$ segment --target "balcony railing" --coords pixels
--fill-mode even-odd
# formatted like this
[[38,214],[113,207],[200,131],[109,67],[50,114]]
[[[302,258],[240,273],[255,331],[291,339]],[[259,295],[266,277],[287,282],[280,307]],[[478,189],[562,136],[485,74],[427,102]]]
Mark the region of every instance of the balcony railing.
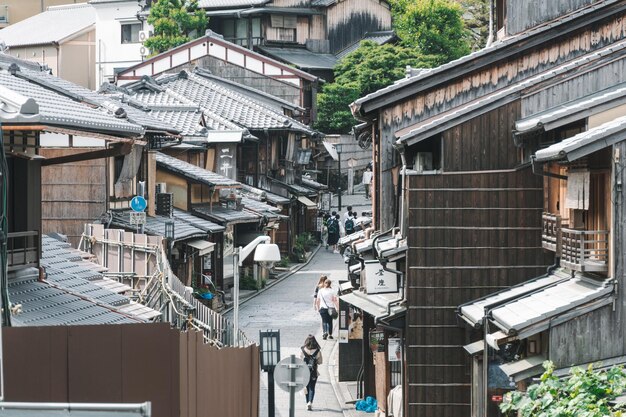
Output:
[[543,213],[542,218],[543,219],[542,226],[542,248],[555,252],[559,257],[561,253],[561,229],[568,226],[568,219],[562,219],[561,216],[549,213]]
[[25,232],[16,232],[8,234],[7,247],[7,261],[8,271],[12,271],[30,267],[39,267],[39,262],[41,251],[41,245],[38,231],[27,231]]
[[586,272],[608,272],[609,256],[609,231],[599,230],[578,230],[566,228],[562,228],[562,236],[561,265],[575,271]]

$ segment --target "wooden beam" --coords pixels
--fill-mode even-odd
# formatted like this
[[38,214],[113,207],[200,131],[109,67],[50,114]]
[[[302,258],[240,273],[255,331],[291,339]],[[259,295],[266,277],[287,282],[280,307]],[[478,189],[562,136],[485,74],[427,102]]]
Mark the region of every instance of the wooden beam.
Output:
[[42,166],[46,166],[74,162],[118,156],[126,155],[131,152],[133,145],[130,143],[124,143],[119,146],[114,146],[110,148],[64,156],[48,159],[42,161]]

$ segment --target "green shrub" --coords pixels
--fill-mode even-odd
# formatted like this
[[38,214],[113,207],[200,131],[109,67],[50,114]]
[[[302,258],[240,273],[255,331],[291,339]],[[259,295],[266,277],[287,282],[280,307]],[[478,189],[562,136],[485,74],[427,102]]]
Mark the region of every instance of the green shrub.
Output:
[[253,276],[249,275],[242,275],[240,279],[240,289],[243,290],[258,290],[259,288],[258,283],[254,278]]

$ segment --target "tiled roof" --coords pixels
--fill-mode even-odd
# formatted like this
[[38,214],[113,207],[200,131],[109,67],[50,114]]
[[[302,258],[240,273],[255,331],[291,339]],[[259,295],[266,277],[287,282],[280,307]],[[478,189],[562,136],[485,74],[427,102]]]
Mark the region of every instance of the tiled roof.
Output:
[[626,83],[620,83],[605,89],[559,105],[531,115],[523,119],[516,121],[515,126],[516,133],[523,133],[542,128],[546,131],[553,129],[607,110],[621,105],[626,104]]
[[192,205],[192,211],[199,215],[210,219],[224,225],[230,224],[247,223],[255,223],[261,221],[262,215],[246,210],[240,210],[240,211],[227,208],[217,204],[213,204],[213,206],[206,204]]
[[86,260],[87,254],[71,248],[69,244],[43,235],[42,240],[42,255],[41,264],[46,273],[45,281],[39,282],[39,271],[35,269],[22,270],[11,274],[9,281],[9,295],[12,302],[22,305],[22,312],[12,318],[14,326],[31,326],[95,324],[114,324],[142,322],[160,316],[160,313],[145,306],[131,308],[133,303],[126,297],[115,293],[121,290],[129,290],[129,287],[103,277],[101,273],[102,267]]
[[[422,69],[418,75],[403,78],[390,85],[358,99],[352,104],[354,113],[361,112],[363,106],[383,96],[390,94],[397,95],[397,99],[401,99],[398,90],[402,90],[402,95],[413,93],[422,89],[433,87],[425,80],[432,79],[434,83],[445,83],[453,76],[477,70],[484,65],[489,65],[489,56],[495,56],[501,52],[505,54],[520,54],[519,48],[514,46],[533,45],[528,38],[544,36],[548,37],[563,34],[565,25],[572,23],[572,30],[577,30],[574,24],[577,19],[586,19],[597,11],[608,7],[620,1],[618,0],[601,0],[567,15],[494,43],[492,46],[480,50],[432,69]],[[372,110],[368,108],[366,112]]]
[[198,0],[198,7],[202,8],[213,9],[224,8],[247,7],[251,7],[263,5],[271,1],[272,0]]
[[335,55],[311,52],[305,48],[287,47],[271,47],[263,46],[258,49],[274,58],[296,66],[298,68],[305,69],[332,70],[338,62],[338,59]]
[[164,154],[159,152],[160,153],[156,153],[156,159],[158,166],[185,177],[209,186],[228,187],[239,187],[240,183],[231,179],[201,168],[189,163]]
[[211,109],[202,107],[198,104],[183,95],[179,94],[175,91],[164,88],[159,88],[152,79],[144,79],[140,81],[126,86],[133,101],[141,104],[154,113],[154,117],[165,122],[174,124],[189,136],[193,136],[198,134],[200,117],[203,113],[206,127],[213,130],[245,131],[245,128],[226,119],[217,114]]
[[[165,236],[165,230],[166,222],[170,221],[174,221],[174,241],[196,238],[205,238],[210,233],[214,231],[222,231],[223,227],[197,217],[192,224],[187,216],[184,220],[176,215],[171,218],[164,216],[156,215],[154,216],[146,216],[146,222],[144,226],[145,232],[152,235]],[[131,230],[135,230],[136,226],[130,224],[130,214],[131,210],[115,210],[113,213],[112,225],[119,227]],[[203,227],[198,227],[199,223]]]
[[302,185],[315,190],[327,190],[328,186],[324,184],[322,184],[309,178],[304,178],[304,177],[301,179]]
[[[179,133],[176,129],[170,125],[150,116],[146,111],[124,102],[130,100],[127,96],[125,97],[121,94],[114,95],[95,92],[84,87],[61,78],[52,75],[46,71],[38,69],[26,67],[20,64],[21,73],[29,80],[45,87],[53,89],[58,92],[80,101],[93,105],[102,107],[108,110],[110,114],[113,114],[120,108],[124,110],[128,121],[140,125],[147,129],[172,133]],[[0,62],[9,63],[13,61],[7,60],[7,55],[0,55]]]
[[0,40],[10,47],[34,45],[42,45],[54,43],[61,43],[72,38],[76,35],[80,34],[91,28],[95,28],[96,16],[94,8],[87,3],[48,7],[47,11],[38,14],[16,23],[14,23],[0,31]]
[[234,90],[228,88],[224,85],[216,83],[209,78],[204,77],[201,72],[192,73],[182,72],[176,76],[168,76],[158,77],[157,82],[164,88],[186,98],[199,105],[202,109],[250,130],[276,129],[285,130],[295,130],[307,133],[313,133],[308,127],[289,117],[268,107],[262,103]]
[[557,143],[536,152],[535,157],[536,161],[543,162],[554,160],[563,160],[573,161],[619,142],[626,140],[626,116],[622,116],[605,123]]
[[364,35],[362,39],[347,47],[342,50],[336,54],[337,59],[342,59],[350,53],[358,49],[362,41],[371,41],[381,45],[385,44],[391,41],[396,38],[395,31],[381,31],[377,32],[369,32]]
[[626,39],[581,56],[554,67],[550,71],[546,71],[517,82],[488,94],[483,95],[476,99],[459,106],[447,112],[441,113],[395,132],[398,144],[405,144],[412,145],[426,138],[441,132],[486,112],[500,105],[513,101],[518,98],[522,91],[540,83],[550,80],[578,69],[581,65],[600,60],[608,53],[616,53],[626,50]]
[[268,202],[272,204],[283,205],[289,204],[291,201],[289,198],[281,196],[282,195],[275,194],[269,191],[249,186],[249,185],[242,184],[242,191],[245,196],[246,193],[260,195]]
[[[37,77],[30,77],[35,73],[27,68],[23,70],[14,64],[7,65],[9,61],[0,59],[0,85],[15,93],[34,100],[37,104],[41,123],[52,126],[77,130],[93,131],[98,133],[122,136],[140,136],[145,131],[142,127],[125,119],[116,117],[105,107],[96,108],[83,102],[82,98],[68,91],[61,90],[51,81],[54,77],[36,73]],[[14,71],[13,75],[9,70]]]
[[315,0],[311,1],[311,6],[316,7],[326,7],[331,5],[337,2],[337,0]]

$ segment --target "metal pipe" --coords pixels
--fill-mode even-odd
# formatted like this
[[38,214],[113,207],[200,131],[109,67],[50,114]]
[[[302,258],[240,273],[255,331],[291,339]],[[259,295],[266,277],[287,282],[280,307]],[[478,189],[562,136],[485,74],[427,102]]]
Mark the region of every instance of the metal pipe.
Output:
[[494,36],[494,15],[495,9],[494,4],[494,0],[490,0],[489,22],[489,26],[487,42],[485,47],[487,48],[491,46],[493,42]]
[[151,415],[151,402],[137,403],[63,403],[41,402],[35,402],[31,403],[25,402],[1,402],[0,409],[5,410],[45,410],[52,411],[56,410],[81,411],[100,411],[123,412],[135,412],[139,413],[143,416],[148,417]]

